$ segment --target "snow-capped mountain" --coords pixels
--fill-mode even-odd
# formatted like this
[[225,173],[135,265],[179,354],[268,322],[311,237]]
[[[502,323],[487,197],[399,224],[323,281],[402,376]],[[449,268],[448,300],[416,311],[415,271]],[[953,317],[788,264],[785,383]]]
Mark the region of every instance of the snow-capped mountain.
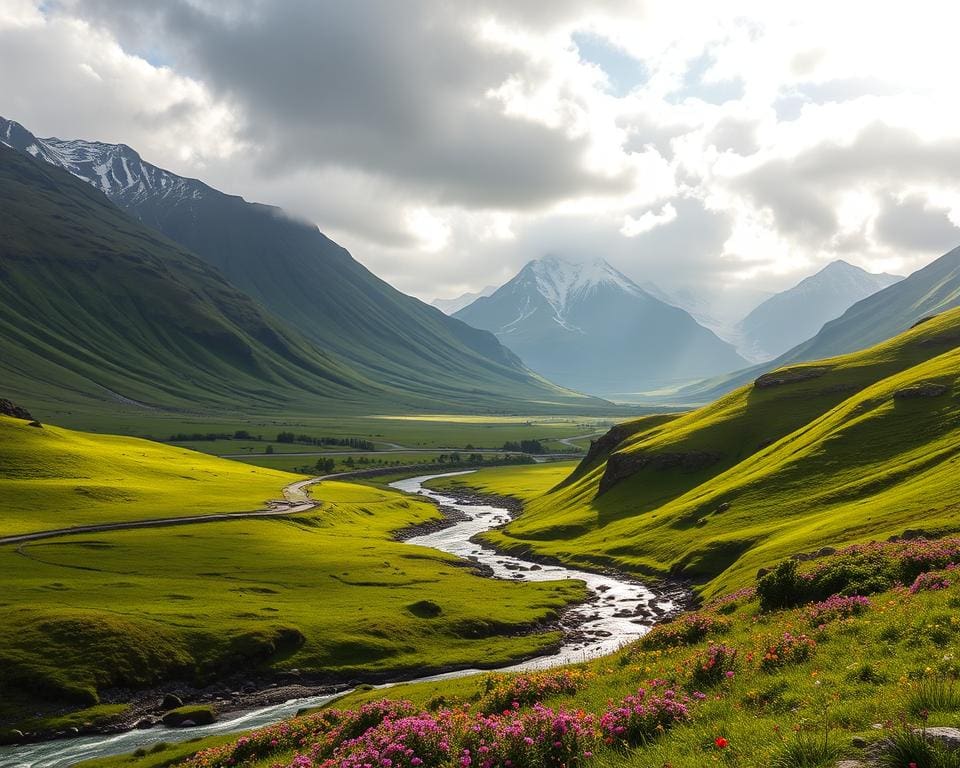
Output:
[[144,161],[136,151],[125,145],[81,140],[39,139],[17,122],[0,118],[0,141],[16,150],[29,154],[50,164],[60,167],[97,188],[122,207],[133,206],[148,199],[163,198],[173,199],[198,198],[209,192],[210,188],[198,180],[181,177]]
[[817,334],[824,324],[838,317],[857,302],[903,279],[902,276],[880,273],[872,273],[838,259],[791,288],[773,296],[758,306],[738,324],[745,349],[751,357],[761,360],[772,359]]
[[559,383],[586,391],[613,396],[665,386],[692,378],[733,370],[746,363],[735,350],[693,319],[686,311],[658,299],[602,259],[584,262],[549,256],[529,262],[515,277],[487,298],[480,298],[454,315],[474,327],[492,331],[532,369]]
[[496,286],[491,285],[485,287],[479,291],[475,292],[467,292],[457,297],[448,299],[440,298],[436,298],[431,301],[431,305],[439,309],[447,315],[452,315],[475,301],[476,299],[489,296],[497,290]]

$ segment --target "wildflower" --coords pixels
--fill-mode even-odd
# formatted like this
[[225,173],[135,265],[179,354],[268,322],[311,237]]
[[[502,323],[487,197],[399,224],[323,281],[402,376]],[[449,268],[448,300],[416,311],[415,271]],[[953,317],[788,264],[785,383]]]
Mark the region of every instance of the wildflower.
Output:
[[729,743],[727,739],[721,736],[715,739],[715,746],[719,749],[725,749]]

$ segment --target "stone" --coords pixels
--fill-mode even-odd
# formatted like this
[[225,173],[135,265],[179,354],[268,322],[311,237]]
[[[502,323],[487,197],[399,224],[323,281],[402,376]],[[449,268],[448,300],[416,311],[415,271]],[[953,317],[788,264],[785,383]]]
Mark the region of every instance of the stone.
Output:
[[894,394],[894,398],[900,400],[937,397],[945,394],[948,390],[948,385],[931,382],[924,382],[898,390]]
[[841,760],[836,764],[836,768],[866,768],[866,764],[858,760]]
[[935,726],[922,729],[915,729],[915,732],[924,732],[926,740],[939,744],[946,749],[952,751],[960,749],[960,729],[952,727],[940,726]]
[[194,727],[197,725],[195,721],[191,719],[185,719],[179,723],[179,727],[185,728]]
[[858,736],[854,736],[851,740],[851,745],[856,748],[861,749],[865,748],[868,743],[866,739],[862,737]]
[[176,709],[183,706],[184,703],[180,697],[171,693],[166,693],[161,704],[162,709],[167,710]]
[[146,730],[154,727],[156,723],[154,719],[150,717],[143,717],[134,723],[134,728],[140,730]]

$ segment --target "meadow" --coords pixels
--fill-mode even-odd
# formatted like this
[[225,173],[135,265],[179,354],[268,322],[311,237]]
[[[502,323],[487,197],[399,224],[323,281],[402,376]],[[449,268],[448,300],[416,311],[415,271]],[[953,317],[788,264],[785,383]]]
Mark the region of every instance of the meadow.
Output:
[[[701,768],[707,764],[747,768],[831,768],[842,758],[862,760],[886,743],[885,767],[956,768],[958,754],[937,753],[910,729],[954,724],[960,714],[960,691],[954,684],[960,672],[960,570],[960,539],[940,541],[921,540],[854,547],[808,562],[777,569],[777,575],[715,600],[658,628],[618,653],[584,664],[534,673],[482,675],[448,681],[402,685],[383,690],[360,690],[315,713],[247,734],[226,744],[201,742],[192,746],[201,752],[181,764],[190,768],[356,766],[369,762],[399,768],[456,765],[467,768],[560,766]],[[153,768],[163,752],[91,761],[82,768]],[[789,600],[788,608],[768,605],[775,596]],[[826,597],[809,587],[840,593]]]
[[[567,603],[583,598],[582,584],[491,582],[464,568],[450,555],[393,541],[392,531],[438,517],[437,507],[389,490],[325,481],[312,491],[322,503],[318,511],[288,519],[239,520],[176,528],[135,530],[59,539],[0,549],[0,577],[6,586],[0,607],[0,680],[8,690],[31,691],[55,705],[93,706],[103,688],[148,686],[172,678],[200,684],[246,669],[251,676],[293,669],[331,680],[372,672],[393,673],[481,663],[493,665],[541,652],[559,639],[554,631],[524,631],[555,616]],[[6,700],[3,715],[8,722],[26,703]]]
[[135,438],[77,432],[50,425],[31,427],[27,421],[0,416],[0,536],[86,524],[262,509],[270,499],[283,499],[282,487],[301,478],[297,475],[220,459]]

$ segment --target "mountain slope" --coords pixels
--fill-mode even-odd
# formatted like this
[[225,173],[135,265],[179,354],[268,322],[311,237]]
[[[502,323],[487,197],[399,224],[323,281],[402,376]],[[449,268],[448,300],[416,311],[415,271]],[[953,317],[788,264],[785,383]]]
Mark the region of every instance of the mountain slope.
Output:
[[892,338],[925,318],[960,306],[960,248],[956,248],[925,267],[888,287],[858,302],[837,318],[829,322],[812,338],[798,345],[774,360],[729,374],[705,380],[679,390],[670,398],[673,402],[698,404],[711,401],[771,370],[794,363],[849,353]]
[[504,400],[500,407],[515,408],[521,402],[597,405],[531,375],[521,362],[490,334],[472,328],[395,289],[372,274],[315,227],[288,218],[277,208],[256,204],[220,192],[196,180],[183,178],[145,162],[130,147],[75,140],[39,139],[18,124],[0,119],[0,141],[65,169],[105,193],[114,203],[216,267],[232,284],[266,306],[344,366],[398,394],[401,400],[459,409],[496,407],[496,397]]
[[687,313],[652,296],[601,259],[584,265],[552,256],[529,262],[516,276],[489,297],[479,299],[454,315],[474,327],[492,331],[532,369],[563,385],[599,394],[625,393],[735,368],[745,362],[730,346],[699,325]]
[[0,361],[5,391],[24,402],[49,404],[108,403],[168,408],[270,408],[368,401],[378,396],[377,386],[322,354],[263,311],[260,306],[230,285],[210,266],[123,214],[100,193],[65,172],[0,146],[0,338],[4,349]]
[[903,277],[882,273],[874,274],[838,259],[791,288],[775,295],[761,304],[746,316],[739,325],[744,345],[760,358],[773,358],[814,336],[826,322],[838,317],[853,304],[899,281]]
[[618,427],[595,444],[578,472],[528,505],[524,514],[491,538],[506,548],[531,548],[540,553],[582,563],[613,565],[639,572],[673,572],[697,580],[711,580],[710,593],[738,587],[761,565],[816,547],[901,533],[908,527],[937,532],[960,529],[960,511],[955,500],[960,461],[960,309],[955,309],[870,350],[779,370],[707,407],[667,421],[644,419]]

